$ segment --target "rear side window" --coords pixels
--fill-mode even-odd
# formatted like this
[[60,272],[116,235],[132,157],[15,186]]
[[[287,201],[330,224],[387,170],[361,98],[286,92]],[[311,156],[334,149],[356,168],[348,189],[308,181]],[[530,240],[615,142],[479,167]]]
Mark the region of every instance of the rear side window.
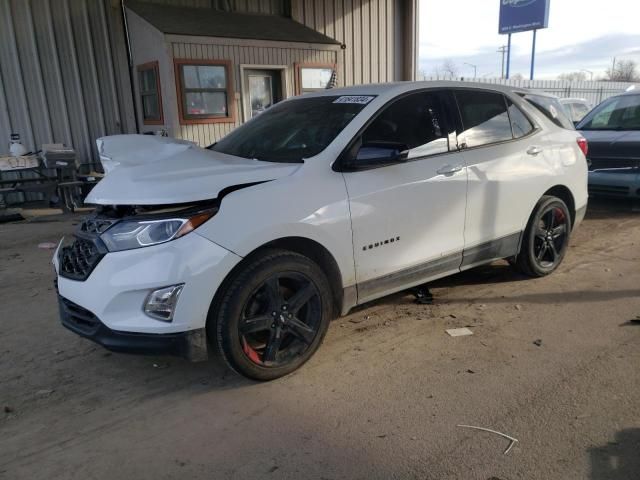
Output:
[[460,136],[469,148],[495,143],[512,139],[512,129],[504,97],[499,93],[479,91],[456,91],[456,96],[461,116],[463,130]]
[[562,128],[573,130],[575,129],[573,124],[567,114],[565,109],[556,98],[532,94],[521,95],[524,99],[543,114],[556,125]]
[[513,137],[517,139],[527,135],[532,132],[534,128],[530,121],[523,113],[511,100],[507,99],[508,110],[512,128],[513,133]]

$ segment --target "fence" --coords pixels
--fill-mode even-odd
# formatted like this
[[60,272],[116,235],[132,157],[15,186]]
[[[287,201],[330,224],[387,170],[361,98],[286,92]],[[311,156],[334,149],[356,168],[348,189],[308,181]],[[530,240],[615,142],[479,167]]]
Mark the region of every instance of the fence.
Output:
[[[595,106],[605,99],[623,92],[627,90],[634,83],[618,82],[607,82],[589,81],[571,82],[559,80],[524,80],[492,78],[482,78],[470,79],[467,77],[453,80],[462,80],[475,82],[505,85],[515,87],[541,91],[555,95],[561,98],[583,98],[587,100]],[[424,77],[424,80],[449,80],[449,78]]]

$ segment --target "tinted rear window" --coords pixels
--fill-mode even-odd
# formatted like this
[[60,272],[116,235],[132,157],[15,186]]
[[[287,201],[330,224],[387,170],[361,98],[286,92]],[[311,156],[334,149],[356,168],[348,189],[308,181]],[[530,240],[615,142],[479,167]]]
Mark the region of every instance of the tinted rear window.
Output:
[[532,94],[524,94],[526,95],[521,95],[525,100],[541,112],[556,125],[562,128],[573,130],[575,129],[572,122],[567,115],[565,108],[560,103],[556,98]]
[[455,93],[460,111],[463,127],[461,135],[469,148],[513,139],[512,131],[509,117],[504,97],[498,93],[478,91],[456,91]]

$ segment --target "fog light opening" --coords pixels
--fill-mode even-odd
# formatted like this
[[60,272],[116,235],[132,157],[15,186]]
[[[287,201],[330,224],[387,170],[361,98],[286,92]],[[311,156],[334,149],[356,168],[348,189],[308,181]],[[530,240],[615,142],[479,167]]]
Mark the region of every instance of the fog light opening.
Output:
[[183,289],[184,284],[179,284],[158,289],[151,292],[147,297],[144,303],[143,310],[146,315],[154,319],[167,322],[172,322],[178,299]]

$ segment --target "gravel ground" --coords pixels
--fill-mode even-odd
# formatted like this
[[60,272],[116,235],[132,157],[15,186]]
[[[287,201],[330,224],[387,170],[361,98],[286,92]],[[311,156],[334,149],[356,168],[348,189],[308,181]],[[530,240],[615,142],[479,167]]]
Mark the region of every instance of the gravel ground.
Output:
[[[261,478],[296,479],[555,479],[640,480],[640,324],[630,321],[640,315],[640,214],[626,203],[592,203],[587,219],[573,237],[571,248],[560,270],[548,278],[532,280],[514,274],[503,261],[437,282],[433,287],[434,306],[416,305],[411,295],[397,294],[361,308],[332,323],[323,347],[304,368],[285,378],[261,385],[227,372],[219,358],[195,365],[179,359],[112,354],[59,326],[49,250],[37,248],[40,242],[54,241],[70,230],[78,217],[55,216],[0,226],[0,447],[0,479],[238,479]],[[496,434],[461,428],[460,423],[490,428],[519,439],[508,454],[502,454],[510,442]],[[473,336],[451,338],[444,329],[466,326],[473,331]]]

